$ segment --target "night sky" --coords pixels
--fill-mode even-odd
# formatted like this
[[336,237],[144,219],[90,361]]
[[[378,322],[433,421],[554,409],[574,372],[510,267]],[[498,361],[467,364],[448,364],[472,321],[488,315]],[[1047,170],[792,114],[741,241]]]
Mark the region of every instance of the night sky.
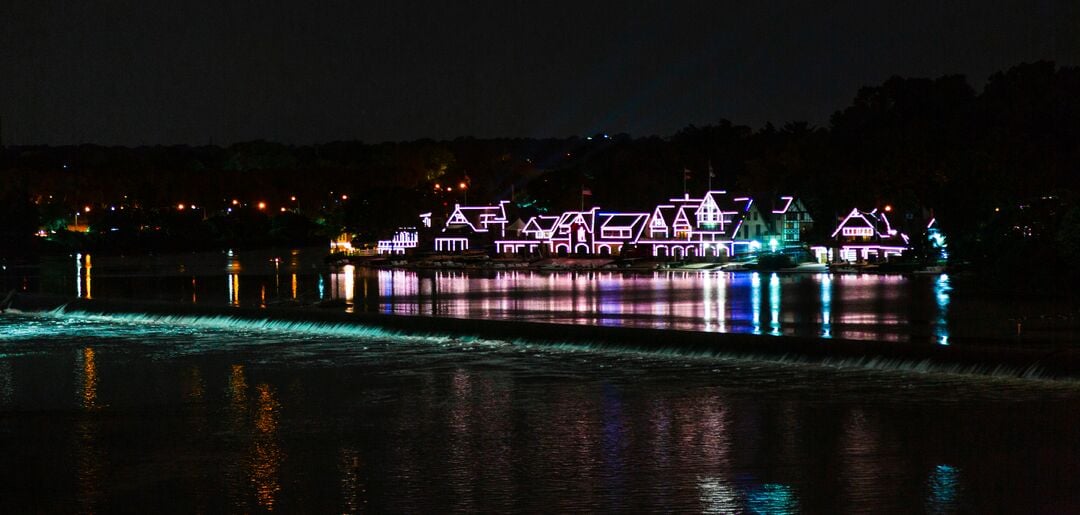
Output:
[[1052,59],[1063,65],[1080,64],[1080,2],[1059,0],[944,2],[940,0],[892,2],[842,1],[702,2],[528,2],[409,1],[394,2],[282,0],[156,2],[149,0],[72,1],[6,0],[0,4],[0,113],[5,144],[222,144],[258,138],[299,144],[354,139],[371,142],[425,138],[586,135],[599,132],[667,135],[689,124],[705,125],[723,118],[752,126],[799,119],[826,125],[830,113],[848,104],[860,86],[878,84],[892,75],[930,76],[962,72],[977,89],[991,73],[1027,60]]

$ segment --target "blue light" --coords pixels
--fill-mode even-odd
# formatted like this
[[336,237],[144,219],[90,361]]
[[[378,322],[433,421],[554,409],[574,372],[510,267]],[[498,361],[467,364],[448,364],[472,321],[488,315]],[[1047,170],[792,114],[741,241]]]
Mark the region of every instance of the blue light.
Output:
[[749,513],[758,514],[790,514],[798,512],[798,502],[790,486],[773,483],[767,483],[762,485],[760,489],[753,490],[747,493],[746,506]]
[[761,312],[761,280],[759,272],[754,272],[751,276],[751,306],[752,312],[753,334],[760,334],[761,332],[760,322]]
[[958,511],[958,505],[960,490],[960,472],[958,468],[948,465],[942,464],[936,466],[927,479],[928,495],[926,502],[926,509],[927,513],[939,514],[954,513]]
[[948,307],[950,303],[950,293],[952,289],[950,285],[950,280],[948,274],[941,274],[935,282],[934,291],[937,309],[937,315],[935,321],[935,336],[939,345],[949,345],[949,334],[947,317],[948,313]]
[[770,334],[777,335],[781,334],[780,327],[780,306],[781,288],[779,275],[775,272],[771,274],[769,286],[770,318]]
[[829,274],[820,274],[821,289],[822,331],[822,337],[827,338],[831,338],[831,318],[832,276]]

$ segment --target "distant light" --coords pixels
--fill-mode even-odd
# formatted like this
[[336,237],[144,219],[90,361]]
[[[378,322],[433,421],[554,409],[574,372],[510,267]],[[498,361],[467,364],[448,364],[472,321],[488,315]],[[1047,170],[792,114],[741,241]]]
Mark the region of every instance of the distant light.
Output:
[[89,212],[91,211],[91,207],[89,206],[85,206],[83,210],[88,213]]
[[459,182],[459,189],[466,189],[467,186],[465,182],[461,182],[460,184]]
[[342,195],[341,196],[341,200],[348,200],[348,195],[344,194]]
[[257,204],[258,209],[261,210],[265,210],[266,208],[266,203],[261,201]]
[[286,211],[285,207],[281,207],[280,210],[281,212],[285,212]]
[[239,201],[237,199],[233,199],[232,201],[232,205],[235,206],[239,205]]
[[290,199],[291,201],[295,202],[297,199],[297,197],[295,196],[291,196]]
[[434,187],[436,190],[441,189],[441,187],[439,183],[436,183],[434,186]]
[[887,205],[884,207],[884,211],[889,212],[893,211],[892,210],[892,206],[891,205]]
[[446,191],[452,191],[452,188],[448,186],[447,188],[446,186]]
[[769,240],[769,245],[772,252],[776,252],[776,249],[778,245],[778,241],[775,237]]
[[995,207],[994,210],[996,212],[1000,212],[1000,208],[999,207]]
[[185,209],[185,205],[182,203],[181,203],[177,205],[177,209],[182,211],[183,210]]
[[110,209],[111,211],[115,211],[116,209],[116,207],[115,206],[111,206]]

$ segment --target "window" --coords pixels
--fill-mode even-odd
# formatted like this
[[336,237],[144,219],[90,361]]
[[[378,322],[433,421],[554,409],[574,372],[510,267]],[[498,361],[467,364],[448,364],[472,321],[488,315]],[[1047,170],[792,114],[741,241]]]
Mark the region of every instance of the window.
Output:
[[853,237],[866,237],[873,236],[873,229],[868,227],[855,227],[851,228],[845,227],[842,232],[842,236]]

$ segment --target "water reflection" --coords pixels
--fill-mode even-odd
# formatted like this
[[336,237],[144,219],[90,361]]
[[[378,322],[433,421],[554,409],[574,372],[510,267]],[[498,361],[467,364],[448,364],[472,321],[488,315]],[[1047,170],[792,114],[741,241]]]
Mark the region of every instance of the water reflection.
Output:
[[[969,335],[975,322],[963,319],[982,315],[950,302],[954,281],[948,277],[848,274],[801,274],[700,271],[664,271],[649,273],[627,273],[611,270],[581,271],[465,270],[386,270],[348,265],[320,274],[322,263],[292,255],[239,254],[231,252],[211,256],[215,276],[195,275],[210,265],[168,263],[169,274],[183,269],[180,287],[184,300],[214,304],[264,306],[338,300],[344,310],[400,314],[503,319],[580,324],[645,327],[726,332],[903,341],[912,339],[948,345],[957,331]],[[75,262],[76,286],[71,289],[70,258],[63,258],[63,288],[82,297],[140,295],[175,301],[172,293],[157,283],[148,285],[124,275],[127,270],[142,274],[144,263],[126,262],[119,272],[116,258],[78,254]],[[200,294],[199,287],[216,291],[226,288],[226,296]],[[977,329],[989,334],[1000,329],[980,322]],[[106,274],[93,282],[95,271]]]
[[339,453],[339,466],[341,473],[341,486],[343,501],[342,513],[360,513],[367,502],[366,491],[361,474],[362,464],[359,450],[349,447],[341,449]]
[[821,319],[821,336],[829,339],[832,335],[832,274],[820,274],[818,278],[820,285]]
[[95,353],[93,348],[87,347],[82,350],[81,399],[84,410],[93,410],[98,407],[97,400],[97,390],[98,380]]
[[755,272],[751,274],[751,296],[750,300],[752,312],[752,333],[757,335],[761,333],[761,295],[761,278],[759,273]]
[[254,488],[258,504],[268,511],[273,511],[276,507],[278,495],[281,489],[279,477],[280,467],[284,457],[277,435],[280,404],[270,386],[261,382],[256,388],[258,393],[255,422],[255,431],[251,462],[251,483]]
[[927,479],[928,495],[926,505],[926,512],[933,514],[950,514],[959,512],[958,502],[960,495],[960,472],[958,468],[945,464],[941,464],[936,466]]
[[[410,271],[345,267],[331,274],[330,298],[344,300],[348,309],[382,313],[529,320],[565,323],[641,326],[663,328],[779,335],[783,334],[892,341],[909,340],[914,333],[943,344],[948,342],[948,278],[935,283],[939,303],[927,306],[915,297],[930,278],[896,276],[804,274],[705,272],[659,272],[649,275],[605,271],[567,272],[498,271],[484,274],[459,271]],[[929,325],[927,332],[911,325],[919,323]]]
[[769,514],[782,515],[798,513],[798,502],[791,488],[785,485],[771,483],[767,483],[748,492],[747,499],[747,509],[749,513],[758,514]]
[[10,359],[5,356],[0,356],[0,405],[5,407],[11,404],[14,396],[14,379]]
[[93,348],[87,347],[81,350],[79,358],[79,398],[83,411],[76,424],[76,455],[79,502],[83,513],[96,513],[101,494],[105,455],[98,441],[100,428],[96,413],[99,407],[98,400],[98,376],[95,352]]
[[229,305],[239,306],[240,302],[240,279],[239,274],[235,273],[227,275],[227,297]]
[[[244,366],[240,364],[235,364],[230,366],[226,391],[228,422],[228,426],[232,433],[237,435],[244,434],[247,423],[247,384]],[[238,512],[247,510],[247,494],[246,481],[247,473],[241,460],[233,459],[226,462],[225,479],[231,504]]]
[[949,345],[948,319],[947,319],[950,300],[950,293],[952,290],[948,274],[941,274],[935,282],[934,291],[937,309],[937,316],[934,324],[936,340],[941,345]]
[[770,278],[769,289],[770,319],[770,334],[775,335],[780,335],[780,310],[781,292],[780,279],[778,273],[772,273]]
[[75,256],[75,265],[76,271],[75,275],[76,293],[76,297],[81,298],[92,299],[92,262],[90,254],[85,254],[77,253]]

